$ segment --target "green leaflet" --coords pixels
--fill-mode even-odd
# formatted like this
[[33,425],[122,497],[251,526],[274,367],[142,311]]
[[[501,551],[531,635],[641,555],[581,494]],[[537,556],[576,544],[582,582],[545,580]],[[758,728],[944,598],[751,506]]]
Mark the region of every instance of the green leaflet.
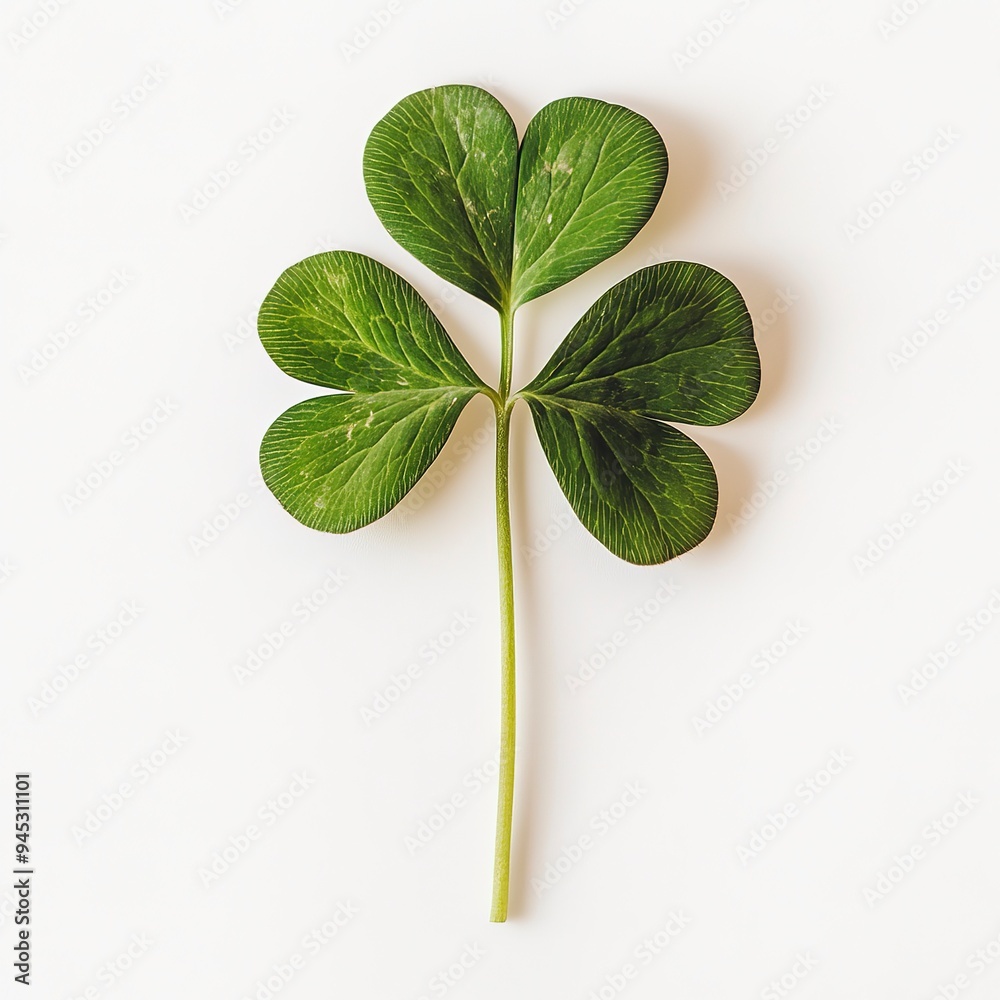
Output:
[[284,271],[265,299],[257,321],[261,339],[272,359],[288,374],[314,384],[351,392],[311,399],[290,408],[268,429],[261,446],[261,467],[265,482],[286,509],[308,526],[337,533],[356,529],[385,514],[409,491],[440,451],[466,402],[485,388],[418,293],[394,271],[363,255],[339,251],[312,256]]
[[517,139],[515,127],[505,108],[492,96],[478,87],[451,85],[428,89],[403,98],[373,129],[364,151],[364,177],[369,200],[386,229],[410,253],[445,279],[499,309],[508,299],[513,245],[513,211],[517,164]]
[[573,97],[549,103],[529,123],[521,146],[516,209],[513,296],[515,307],[564,284],[624,248],[649,219],[661,195],[668,169],[667,153],[660,135],[647,119],[623,107],[592,99]]
[[723,423],[742,413],[756,397],[760,379],[759,359],[753,340],[752,322],[736,286],[710,268],[696,263],[670,262],[636,271],[600,297],[572,329],[539,375],[520,393],[529,403],[543,449],[563,490],[583,524],[612,552],[636,564],[667,561],[698,544],[712,528],[717,504],[717,484],[710,460],[692,440],[658,420],[674,420],[703,425]]
[[334,251],[309,257],[287,269],[268,293],[258,314],[258,332],[265,349],[279,367],[291,376],[320,386],[353,391],[377,391],[457,385],[485,388],[418,292],[393,270],[369,257],[348,251]]
[[478,87],[449,85],[418,92],[397,103],[373,129],[364,152],[364,176],[369,199],[384,226],[400,244],[439,275],[502,311],[516,307],[561,285],[622,249],[648,220],[660,196],[667,173],[667,155],[661,137],[647,119],[623,107],[577,96],[547,104],[529,124],[519,151],[514,125],[501,103]]
[[708,535],[714,521],[717,504],[717,481],[709,458],[692,440],[673,427],[627,412],[587,402],[525,394],[543,450],[563,491],[583,525],[614,554],[630,562],[644,565],[662,563],[694,547]]
[[372,522],[392,509],[418,481],[444,444],[465,404],[475,395],[475,389],[450,387],[444,388],[333,395],[309,399],[286,410],[269,428],[262,441],[260,457],[264,481],[287,511],[306,526],[330,532],[349,532]]
[[669,261],[634,272],[601,296],[579,320],[526,391],[598,404],[655,418],[699,425],[721,424],[743,413],[756,397],[760,381],[759,358],[753,338],[752,321],[740,293],[729,280],[706,265]]

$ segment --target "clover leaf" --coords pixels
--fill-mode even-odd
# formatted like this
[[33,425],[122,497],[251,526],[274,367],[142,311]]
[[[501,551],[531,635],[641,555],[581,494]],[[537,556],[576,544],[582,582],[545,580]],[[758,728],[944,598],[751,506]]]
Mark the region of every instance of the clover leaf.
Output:
[[511,392],[514,316],[519,306],[564,284],[624,248],[650,218],[665,184],[668,154],[653,124],[627,108],[575,96],[550,103],[531,120],[519,145],[512,118],[494,97],[477,87],[453,85],[424,90],[401,100],[373,129],[364,151],[365,187],[377,215],[398,243],[437,274],[494,307],[499,315],[501,358],[498,387],[492,388],[475,373],[418,292],[396,272],[363,255],[339,250],[310,257],[283,272],[261,305],[258,327],[263,346],[280,368],[295,378],[336,391],[293,405],[270,426],[260,448],[264,481],[284,507],[303,524],[325,531],[349,532],[382,516],[405,496],[439,453],[465,405],[479,392],[491,399],[496,415],[496,503],[500,581],[501,661],[500,775],[491,920],[507,917],[514,780],[515,674],[513,575],[508,478],[511,409],[524,399],[557,482],[583,524],[611,553],[636,564],[660,563],[686,552],[706,537],[717,515],[717,480],[709,456],[673,423],[714,426],[739,416],[756,397],[761,375],[750,316],[735,285],[702,263],[668,262],[636,271],[611,288],[584,313],[537,376],[520,391]]

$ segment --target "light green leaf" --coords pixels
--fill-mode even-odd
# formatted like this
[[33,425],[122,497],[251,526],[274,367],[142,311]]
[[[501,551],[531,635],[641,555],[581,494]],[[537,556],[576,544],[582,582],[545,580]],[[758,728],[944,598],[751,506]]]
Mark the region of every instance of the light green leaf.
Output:
[[573,97],[554,101],[542,109],[529,123],[521,145],[518,175],[513,270],[513,302],[516,307],[567,282],[624,248],[650,218],[662,191],[667,173],[667,153],[660,135],[646,118],[624,107],[587,98]]
[[419,294],[397,274],[375,260],[356,253],[339,251],[312,256],[284,271],[265,299],[257,321],[261,340],[273,360],[289,374],[304,381],[350,392],[311,399],[290,408],[273,423],[262,441],[260,459],[265,482],[285,508],[304,524],[326,531],[347,532],[385,515],[414,485],[442,448],[466,402],[485,388]]
[[309,399],[286,410],[266,431],[259,454],[264,481],[285,509],[304,525],[330,532],[349,532],[372,522],[392,509],[418,481],[446,442],[462,409],[475,394],[474,388],[443,388],[332,395]]
[[645,565],[664,562],[699,544],[711,530],[717,506],[717,480],[710,460],[697,444],[677,429],[636,414],[592,403],[557,397],[525,394],[543,450],[567,499],[585,527],[614,554],[630,562]]
[[285,270],[267,295],[258,314],[258,331],[263,345],[276,364],[293,377],[317,385],[346,390],[373,391],[428,388],[454,385],[480,388],[484,386],[417,291],[397,273],[370,257],[348,251],[335,251],[309,257]]
[[702,425],[721,424],[743,413],[756,397],[760,382],[760,362],[753,338],[752,320],[739,292],[727,278],[705,265],[685,262],[668,262],[641,269],[612,287],[583,315],[526,391],[597,404],[660,419]]
[[375,125],[364,150],[364,177],[369,199],[386,229],[406,250],[445,279],[500,310],[509,296],[513,240],[513,221],[517,158],[517,138],[514,124],[504,107],[486,91],[473,86],[451,85],[420,91],[401,100]]

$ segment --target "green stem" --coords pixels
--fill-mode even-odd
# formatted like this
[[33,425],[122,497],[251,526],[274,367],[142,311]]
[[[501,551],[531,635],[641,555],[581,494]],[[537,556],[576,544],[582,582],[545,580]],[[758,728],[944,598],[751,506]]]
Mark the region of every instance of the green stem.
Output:
[[513,345],[513,315],[507,308],[501,312],[502,348],[499,399],[496,405],[496,501],[500,604],[501,666],[501,715],[498,800],[491,922],[503,922],[507,919],[514,781],[516,710],[513,575],[509,495],[509,427],[513,400],[508,400],[511,383]]
[[501,357],[499,393],[502,403],[506,403],[510,394],[512,374],[513,352],[513,313],[506,305],[500,312],[501,336]]

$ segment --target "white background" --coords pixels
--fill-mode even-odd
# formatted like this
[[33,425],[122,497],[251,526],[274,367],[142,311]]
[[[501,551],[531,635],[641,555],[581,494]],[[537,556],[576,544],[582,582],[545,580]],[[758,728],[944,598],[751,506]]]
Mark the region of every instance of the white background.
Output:
[[[3,11],[2,468],[2,866],[12,865],[13,772],[30,769],[34,785],[34,995],[44,998],[505,997],[751,998],[996,996],[1000,969],[966,960],[1000,936],[1000,766],[998,653],[997,272],[998,235],[995,4],[965,0],[885,3],[699,2],[460,3],[456,0],[313,2],[71,2],[30,35],[23,22],[43,9],[17,0]],[[315,391],[281,374],[255,340],[252,315],[281,269],[324,247],[364,251],[395,267],[422,291],[481,373],[496,370],[496,317],[411,259],[381,228],[364,195],[360,156],[370,128],[402,96],[451,81],[484,85],[507,104],[520,130],[546,101],[575,93],[623,103],[647,115],[664,135],[672,164],[662,204],[626,251],[518,313],[516,382],[526,382],[593,298],[634,269],[660,259],[702,260],[735,280],[755,317],[764,373],[760,400],[732,425],[692,431],[715,460],[722,485],[719,522],[707,542],[668,566],[640,569],[615,560],[572,518],[522,411],[515,416],[513,474],[520,691],[511,922],[488,924],[496,779],[476,788],[497,747],[498,641],[489,405],[473,403],[435,467],[440,485],[354,536],[316,534],[288,517],[254,479],[259,438],[278,412]],[[370,725],[361,714],[413,662],[422,675]],[[218,879],[198,875],[253,823],[262,834]],[[344,904],[358,913],[314,955],[302,943]],[[311,786],[272,825],[259,813],[304,772]],[[242,684],[236,669],[288,621],[282,646]],[[4,995],[11,976],[10,889],[0,888]],[[643,947],[674,911],[686,924],[650,962]],[[240,169],[199,211],[184,212],[232,160]],[[305,961],[288,982],[270,978],[297,953]],[[127,625],[104,650],[98,635],[121,615]],[[113,126],[87,155],[87,134],[107,117]],[[82,503],[66,502],[87,475],[98,485]],[[457,792],[455,815],[422,829]],[[778,833],[768,819],[790,804],[794,814]],[[151,758],[173,732],[183,746]],[[644,792],[613,810],[633,782]],[[449,639],[458,614],[475,622]]]

